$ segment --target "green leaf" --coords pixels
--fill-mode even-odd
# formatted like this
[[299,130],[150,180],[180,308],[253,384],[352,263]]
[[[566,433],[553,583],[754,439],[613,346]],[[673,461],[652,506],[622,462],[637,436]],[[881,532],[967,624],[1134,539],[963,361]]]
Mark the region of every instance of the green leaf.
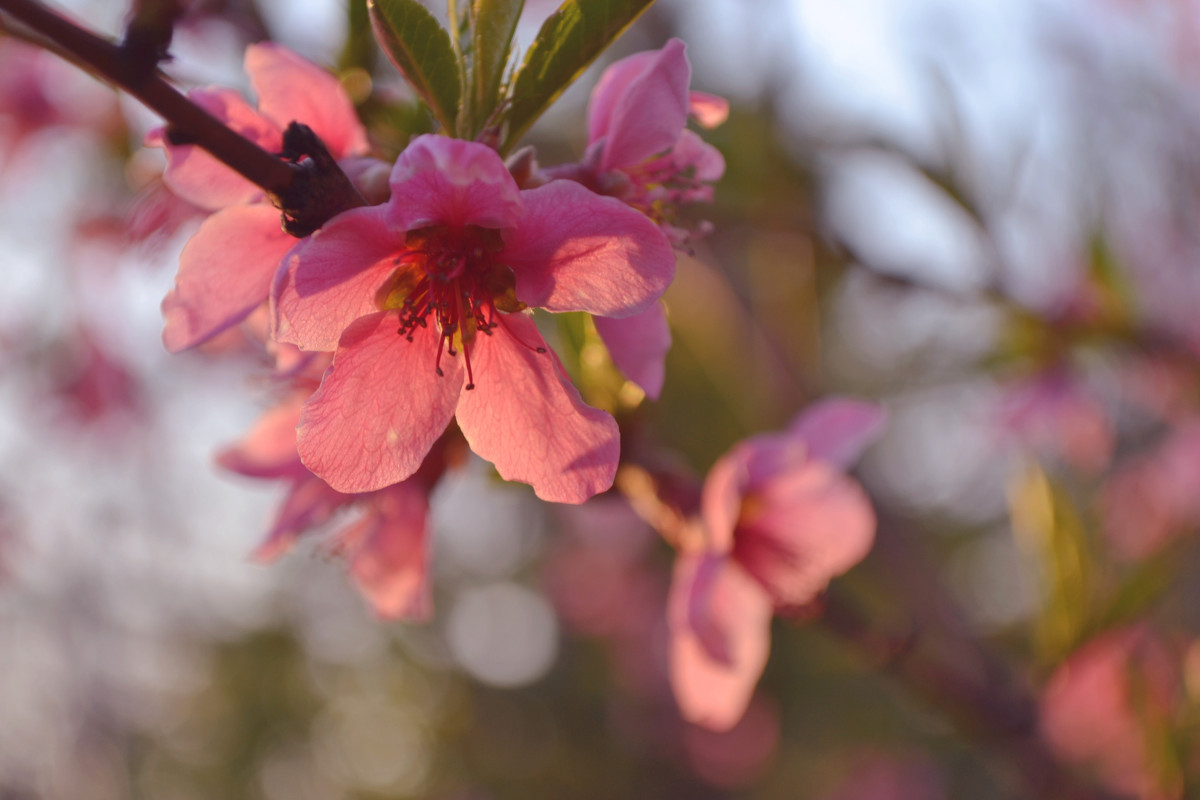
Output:
[[1034,626],[1034,642],[1037,654],[1044,663],[1057,663],[1079,645],[1087,632],[1092,610],[1092,559],[1086,539],[1086,532],[1074,503],[1063,488],[1054,484],[1040,468],[1032,465],[1010,486],[1009,499],[1013,530],[1019,546],[1038,563],[1041,580],[1043,605]]
[[511,94],[511,107],[508,114],[508,132],[500,151],[506,152],[545,110],[592,62],[599,54],[617,38],[652,4],[653,0],[566,0],[560,8],[546,20],[515,78]]
[[478,129],[486,125],[497,105],[499,92],[513,37],[525,0],[474,0],[472,4],[473,23],[472,38],[472,66],[469,84],[471,95],[469,103],[472,110],[473,127]]
[[368,9],[377,39],[395,66],[401,71],[447,132],[454,132],[461,92],[461,65],[452,48],[449,36],[433,15],[415,0],[368,0]]

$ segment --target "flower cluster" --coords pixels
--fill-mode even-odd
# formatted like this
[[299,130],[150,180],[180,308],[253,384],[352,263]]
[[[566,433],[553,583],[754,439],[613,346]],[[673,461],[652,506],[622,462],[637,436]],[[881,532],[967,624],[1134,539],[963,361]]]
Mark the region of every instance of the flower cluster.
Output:
[[582,164],[520,184],[489,145],[437,135],[417,136],[391,166],[371,158],[366,132],[337,78],[277,44],[258,44],[247,49],[245,65],[258,105],[225,88],[194,89],[191,99],[268,152],[280,152],[284,129],[295,120],[312,128],[371,205],[344,212],[299,242],[281,229],[278,213],[263,192],[201,149],[157,128],[145,141],[166,151],[165,184],[179,197],[211,213],[183,250],[175,287],[164,300],[164,343],[172,352],[194,347],[236,327],[274,356],[280,401],[246,438],[221,456],[220,464],[236,473],[283,482],[289,489],[260,557],[272,557],[346,505],[361,509],[361,519],[338,535],[335,544],[377,610],[387,615],[422,616],[429,610],[424,576],[427,497],[463,441],[506,479],[528,483],[542,499],[576,504],[611,487],[619,459],[619,428],[611,415],[586,404],[536,325],[532,310],[590,313],[618,365],[653,397],[660,391],[670,338],[660,298],[675,273],[676,205],[707,199],[724,166],[718,153],[684,128],[686,109],[694,106],[711,125],[724,115],[722,100],[689,93],[690,69],[682,42],[674,40],[660,51],[639,54],[609,67],[593,99],[589,127],[592,143]]

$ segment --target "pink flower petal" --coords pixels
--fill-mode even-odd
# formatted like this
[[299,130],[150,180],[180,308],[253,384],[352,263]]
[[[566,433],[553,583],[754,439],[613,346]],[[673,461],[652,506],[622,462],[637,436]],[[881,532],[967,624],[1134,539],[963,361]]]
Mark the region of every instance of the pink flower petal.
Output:
[[309,238],[299,242],[286,260],[286,267],[278,272],[272,292],[275,311],[275,337],[308,350],[334,350],[344,330],[356,319],[378,311],[375,294],[396,268],[393,261],[405,250],[403,233],[388,224],[386,207],[376,206],[350,210],[336,217]]
[[345,551],[349,559],[351,575],[376,612],[383,617],[422,620],[428,619],[432,611],[431,587],[427,579],[428,564],[427,523],[428,504],[426,490],[415,481],[405,481],[371,496],[369,509],[365,518],[342,533],[337,546]]
[[176,352],[199,344],[239,322],[266,300],[272,277],[287,252],[298,241],[281,230],[279,211],[271,206],[263,204],[225,208],[208,217],[183,249],[174,289],[164,299],[162,307],[166,322],[163,334],[164,344],[169,351]]
[[744,440],[716,462],[710,470],[703,486],[701,500],[701,512],[709,538],[709,546],[723,553],[732,550],[734,533],[738,525],[746,495],[783,472],[802,468],[807,462],[807,451],[802,443],[777,434],[764,434]]
[[661,392],[665,374],[665,358],[671,344],[671,336],[663,303],[655,303],[639,314],[621,319],[598,317],[594,319],[597,330],[608,348],[612,360],[625,376],[640,386],[652,400],[657,400]]
[[415,472],[452,417],[463,384],[459,359],[442,357],[443,378],[434,371],[439,339],[432,327],[415,329],[411,343],[397,333],[398,318],[395,312],[378,312],[354,322],[343,335],[332,364],[315,394],[306,403],[298,430],[298,450],[305,465],[339,491],[353,493],[377,490],[408,478]]
[[392,196],[388,204],[394,225],[405,231],[435,225],[458,227],[470,225],[492,228],[506,228],[515,225],[523,212],[522,198],[515,181],[496,152],[483,144],[427,134],[416,137],[401,154],[393,169],[390,181]]
[[300,535],[326,522],[341,507],[353,501],[353,497],[334,490],[316,476],[309,474],[304,478],[294,482],[278,512],[267,536],[252,555],[255,560],[266,562],[272,561],[290,549]]
[[685,127],[689,103],[688,89],[692,71],[686,55],[686,46],[680,39],[672,39],[645,66],[640,74],[628,83],[613,109],[599,166],[602,171],[631,167],[656,154],[671,149]]
[[737,528],[733,556],[767,591],[778,606],[789,606],[807,603],[826,588],[831,579],[849,570],[867,555],[874,541],[876,518],[869,500],[859,484],[823,462],[814,460],[797,469],[779,475],[754,494]]
[[308,474],[308,470],[301,463],[296,448],[296,427],[299,421],[302,406],[306,396],[302,393],[297,393],[263,413],[247,433],[237,444],[223,450],[217,457],[217,463],[223,468],[251,477],[264,478],[301,477]]
[[821,402],[810,407],[795,418],[789,428],[790,433],[806,443],[810,457],[824,461],[845,470],[858,459],[862,452],[880,436],[886,424],[886,411],[880,406],[862,401],[843,398],[833,398]]
[[727,120],[729,113],[729,103],[725,98],[699,91],[690,91],[689,96],[689,113],[703,128],[712,129],[721,125]]
[[462,393],[456,413],[459,425],[472,450],[494,464],[503,479],[531,484],[537,496],[549,502],[579,503],[611,487],[619,455],[619,431],[611,415],[586,405],[564,374],[556,356],[546,346],[531,318],[521,315],[505,315],[491,337],[478,337],[470,354],[477,388]]
[[519,226],[507,234],[500,258],[514,270],[517,295],[526,304],[557,312],[581,310],[604,316],[628,317],[646,310],[665,290],[674,275],[675,259],[671,245],[654,222],[615,199],[596,195],[575,182],[559,180],[523,193],[528,213]]
[[[724,174],[726,166],[724,158],[718,149],[707,143],[691,130],[683,131],[670,156],[677,172],[689,171],[697,183],[708,184],[718,181]],[[711,202],[712,186],[700,186],[685,195],[682,199],[687,202]]]
[[258,99],[258,112],[284,130],[292,120],[302,122],[313,129],[336,158],[365,154],[369,148],[366,133],[342,84],[331,74],[281,45],[265,42],[248,46],[245,56],[245,68]]
[[[725,730],[735,725],[746,709],[769,655],[769,626],[772,610],[770,599],[758,584],[736,564],[726,559],[720,559],[715,573],[700,586],[696,581],[699,572],[709,555],[680,555],[676,565],[669,602],[670,644],[670,681],[684,719],[711,729]],[[697,633],[697,627],[708,629],[707,638],[720,637],[724,643],[724,658],[714,658]],[[704,596],[694,597],[699,590]]]
[[627,91],[630,84],[642,74],[659,55],[659,51],[643,51],[615,61],[603,71],[589,98],[587,113],[587,125],[589,145],[609,135],[611,131],[613,116],[621,99]]
[[[167,155],[167,163],[162,180],[176,195],[201,208],[212,210],[247,202],[261,195],[262,190],[196,145],[170,145],[164,134],[147,138],[149,142],[163,145]],[[278,152],[282,143],[281,132],[274,124],[263,118],[234,90],[214,88],[190,91],[188,97],[235,131],[270,152]]]

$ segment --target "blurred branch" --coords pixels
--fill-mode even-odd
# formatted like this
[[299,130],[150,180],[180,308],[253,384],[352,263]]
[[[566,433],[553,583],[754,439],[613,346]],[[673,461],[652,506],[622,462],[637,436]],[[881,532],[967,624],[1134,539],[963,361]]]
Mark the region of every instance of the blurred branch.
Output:
[[302,162],[289,162],[271,154],[229,128],[167,83],[155,66],[161,57],[155,54],[169,42],[169,28],[178,9],[178,4],[145,2],[137,6],[124,42],[119,46],[97,36],[33,0],[0,0],[0,10],[69,54],[73,63],[127,91],[165,119],[172,143],[197,145],[265,191],[275,205],[285,211],[285,229],[291,232],[314,230],[336,214],[365,203],[332,158],[318,158],[313,154],[319,144],[312,132],[300,133],[303,144],[290,149],[311,157]]

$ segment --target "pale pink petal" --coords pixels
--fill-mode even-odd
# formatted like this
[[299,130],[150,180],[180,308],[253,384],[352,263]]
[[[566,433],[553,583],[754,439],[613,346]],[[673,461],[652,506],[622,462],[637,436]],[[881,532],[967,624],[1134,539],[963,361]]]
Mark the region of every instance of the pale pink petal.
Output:
[[[724,174],[726,168],[724,157],[718,149],[706,142],[690,130],[683,131],[670,156],[678,172],[689,170],[694,180],[702,184],[717,182]],[[682,199],[688,202],[711,201],[712,186],[699,186]],[[703,192],[705,196],[693,196],[698,192]]]
[[523,212],[522,197],[516,183],[496,151],[481,144],[426,133],[413,139],[397,160],[390,179],[392,195],[388,204],[394,225],[405,231],[436,225],[458,227],[472,225],[490,228],[507,228],[517,223]]
[[720,126],[727,120],[729,113],[729,103],[725,98],[707,93],[693,90],[689,94],[689,113],[703,128],[710,129]]
[[831,398],[811,406],[796,417],[789,426],[789,432],[805,442],[810,457],[824,461],[842,470],[849,468],[861,455],[864,450],[880,437],[886,425],[888,415],[883,407],[868,402],[844,398]]
[[663,303],[655,303],[639,314],[621,319],[598,317],[594,319],[597,330],[608,349],[613,362],[624,375],[641,387],[648,397],[655,400],[659,397],[664,381],[666,354],[671,344],[671,336]]
[[353,501],[353,497],[334,490],[316,476],[309,474],[293,484],[278,512],[267,537],[254,552],[253,558],[264,562],[273,560],[288,550],[302,534],[324,523],[341,507]]
[[552,502],[579,503],[611,487],[619,455],[619,431],[611,415],[586,405],[564,373],[556,355],[547,349],[531,318],[523,315],[504,315],[490,337],[478,337],[470,353],[476,389],[462,392],[456,414],[460,428],[473,451],[494,464],[503,479],[531,484],[538,497]]
[[429,619],[432,609],[431,587],[427,579],[428,561],[427,532],[426,526],[428,503],[425,490],[416,481],[405,481],[373,495],[365,518],[341,534],[338,547],[346,551],[352,577],[377,613],[384,617],[423,620]]
[[744,459],[736,450],[719,459],[709,471],[704,483],[701,496],[701,513],[708,536],[708,546],[718,553],[732,552],[734,531],[740,514],[746,480]]
[[[703,586],[697,587],[696,577],[707,556],[698,554],[680,556],[676,564],[669,603],[670,645],[670,681],[684,719],[711,729],[725,730],[737,723],[746,708],[769,655],[769,625],[772,612],[771,601],[759,585],[736,564],[726,559],[720,560],[719,569]],[[696,633],[697,624],[709,629],[708,638],[721,637],[724,641],[725,657],[715,659]],[[706,596],[698,600],[693,596],[698,587]]]
[[701,500],[701,512],[709,538],[709,546],[724,553],[732,549],[734,533],[741,515],[743,501],[748,493],[785,471],[802,468],[807,461],[806,449],[802,443],[777,434],[765,434],[745,439],[716,462],[710,470],[703,486]]
[[432,327],[415,329],[412,342],[397,333],[398,315],[393,312],[379,312],[358,320],[345,331],[331,366],[315,394],[306,403],[298,430],[298,450],[306,466],[336,489],[345,492],[365,492],[380,489],[408,478],[415,472],[452,417],[463,382],[458,359],[442,357],[443,377],[434,370],[440,339]]
[[647,310],[669,285],[674,274],[675,260],[673,249],[656,224],[618,200],[596,195],[575,182],[559,180],[523,193],[528,213],[517,228],[506,233],[504,249],[499,258],[515,272],[517,297],[526,304],[559,312],[581,310],[604,316],[627,317]]
[[[167,155],[167,163],[162,180],[176,195],[201,208],[212,210],[247,202],[262,195],[261,189],[196,145],[171,145],[163,134],[148,138],[148,142],[163,145]],[[282,143],[281,132],[275,125],[263,118],[234,90],[214,88],[189,91],[188,98],[238,133],[270,152],[279,152]]]
[[670,149],[678,139],[685,126],[689,102],[688,91],[692,70],[686,56],[686,46],[680,39],[671,39],[626,87],[613,110],[599,167],[603,171],[631,167],[656,154]]
[[247,433],[237,444],[223,450],[217,457],[217,463],[224,468],[246,476],[262,478],[301,477],[309,472],[301,463],[296,448],[296,428],[306,395],[297,392],[281,403],[264,412]]
[[610,131],[613,117],[619,102],[627,90],[630,83],[640,76],[659,55],[659,51],[644,51],[618,60],[604,70],[590,96],[587,112],[588,141],[589,145],[608,135]]
[[404,232],[394,229],[388,222],[386,208],[375,206],[350,210],[334,218],[313,235],[297,244],[276,277],[272,292],[276,338],[308,350],[334,350],[343,331],[355,320],[378,311],[375,294],[396,268],[395,260],[405,251]]
[[335,158],[364,154],[368,149],[366,133],[343,86],[333,75],[283,46],[268,41],[248,46],[245,55],[245,68],[258,99],[258,111],[282,130],[293,120],[310,126],[322,140]]
[[842,574],[866,557],[874,541],[876,518],[869,500],[859,484],[823,462],[813,460],[798,469],[780,474],[755,493],[737,527],[733,556],[767,591],[778,606],[792,606],[807,603],[826,588],[832,578]]
[[174,288],[166,296],[162,305],[165,322],[163,341],[169,351],[176,352],[199,344],[239,322],[267,299],[272,277],[286,254],[298,241],[281,229],[279,210],[264,204],[225,208],[208,217],[182,250]]

